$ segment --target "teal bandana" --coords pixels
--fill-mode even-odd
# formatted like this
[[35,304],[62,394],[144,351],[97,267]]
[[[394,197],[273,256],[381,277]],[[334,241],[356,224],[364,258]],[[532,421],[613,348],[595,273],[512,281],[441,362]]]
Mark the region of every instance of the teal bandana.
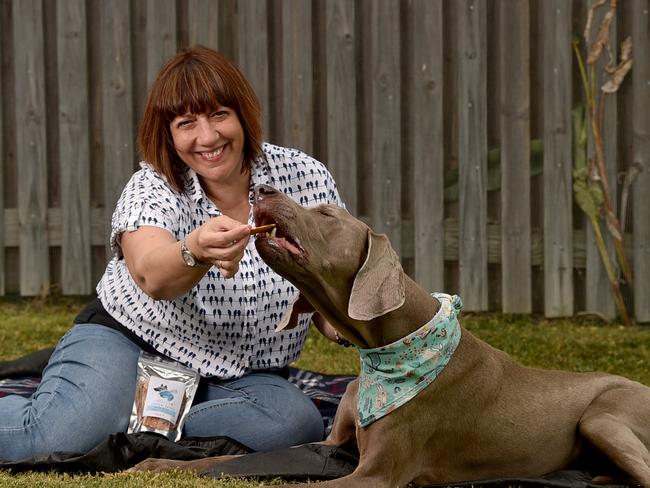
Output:
[[461,299],[456,295],[452,296],[441,293],[434,293],[431,295],[440,302],[441,307],[431,321],[407,336],[393,343],[373,349],[359,349],[361,360],[361,369],[359,377],[358,410],[360,427],[364,427],[391,412],[413,398],[422,390],[433,382],[450,360],[460,340],[461,330],[457,317],[462,305]]

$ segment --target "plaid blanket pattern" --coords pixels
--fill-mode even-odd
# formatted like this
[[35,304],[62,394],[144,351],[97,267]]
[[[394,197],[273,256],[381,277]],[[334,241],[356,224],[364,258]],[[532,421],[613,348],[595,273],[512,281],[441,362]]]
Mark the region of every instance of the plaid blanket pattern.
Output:
[[32,395],[36,389],[41,377],[21,377],[17,378],[0,379],[0,398],[12,394],[28,397]]
[[290,368],[290,374],[289,381],[293,383],[311,398],[320,411],[324,421],[325,429],[325,433],[329,435],[333,422],[335,413],[347,386],[356,376],[328,375],[296,368]]

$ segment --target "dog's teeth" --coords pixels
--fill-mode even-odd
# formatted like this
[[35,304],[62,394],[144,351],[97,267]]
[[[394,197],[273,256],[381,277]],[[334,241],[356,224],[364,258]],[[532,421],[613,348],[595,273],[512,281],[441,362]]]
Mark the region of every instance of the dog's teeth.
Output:
[[270,234],[269,232],[270,237],[275,238],[276,236],[277,227],[274,227],[270,232]]

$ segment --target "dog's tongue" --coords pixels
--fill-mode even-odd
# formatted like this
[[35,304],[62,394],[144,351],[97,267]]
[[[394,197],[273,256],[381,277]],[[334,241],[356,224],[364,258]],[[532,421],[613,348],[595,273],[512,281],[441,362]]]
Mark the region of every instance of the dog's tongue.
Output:
[[276,237],[276,240],[278,244],[282,247],[286,249],[291,253],[295,255],[299,255],[303,252],[295,245],[284,237]]

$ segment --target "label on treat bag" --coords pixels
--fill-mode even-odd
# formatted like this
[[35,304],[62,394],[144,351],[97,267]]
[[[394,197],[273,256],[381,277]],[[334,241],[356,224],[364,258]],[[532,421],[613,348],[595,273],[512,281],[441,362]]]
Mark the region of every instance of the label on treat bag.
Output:
[[167,421],[174,425],[176,424],[185,394],[185,384],[181,382],[157,377],[151,377],[149,381],[143,412],[144,416],[156,417]]

